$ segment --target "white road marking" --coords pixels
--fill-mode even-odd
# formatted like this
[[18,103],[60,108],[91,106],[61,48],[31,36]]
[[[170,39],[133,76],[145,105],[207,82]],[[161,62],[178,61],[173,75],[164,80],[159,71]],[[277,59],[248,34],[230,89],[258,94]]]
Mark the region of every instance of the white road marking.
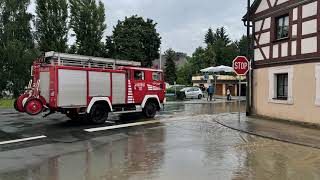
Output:
[[34,137],[26,138],[19,139],[6,141],[0,142],[0,145],[9,144],[21,142],[35,140],[45,138],[47,137],[43,135],[42,136],[38,136]]
[[130,127],[143,125],[152,124],[159,123],[162,121],[158,120],[151,120],[153,121],[148,121],[140,122],[125,124],[110,126],[95,128],[88,129],[84,129],[84,131],[89,132],[105,131],[106,130],[117,129],[121,128]]

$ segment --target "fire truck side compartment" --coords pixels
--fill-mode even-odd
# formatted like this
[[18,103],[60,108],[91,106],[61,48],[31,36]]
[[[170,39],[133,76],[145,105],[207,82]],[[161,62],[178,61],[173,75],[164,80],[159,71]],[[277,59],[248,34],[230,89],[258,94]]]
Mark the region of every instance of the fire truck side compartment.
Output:
[[87,72],[88,71],[59,69],[58,72],[58,107],[86,106],[87,100]]
[[111,94],[110,75],[110,73],[108,72],[98,72],[90,71],[89,74],[89,96],[92,97],[109,97]]
[[40,87],[41,97],[42,95],[45,99],[48,104],[49,102],[50,93],[49,89],[50,77],[50,73],[48,72],[40,72],[40,85],[39,89]]
[[112,103],[113,105],[120,104],[125,104],[126,90],[126,78],[124,73],[112,73]]

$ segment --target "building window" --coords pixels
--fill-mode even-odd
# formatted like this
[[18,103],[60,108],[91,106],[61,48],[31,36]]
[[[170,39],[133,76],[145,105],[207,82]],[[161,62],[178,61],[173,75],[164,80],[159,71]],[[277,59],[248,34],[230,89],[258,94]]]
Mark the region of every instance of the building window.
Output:
[[277,92],[276,99],[285,100],[287,100],[288,96],[288,75],[287,73],[285,74],[277,74],[276,77],[277,85],[276,89],[277,87]]
[[276,38],[277,40],[281,39],[288,38],[289,34],[289,15],[285,15],[283,16],[277,17],[276,20]]
[[269,85],[269,95],[268,102],[270,103],[283,104],[287,104],[291,105],[294,103],[293,96],[293,75],[294,77],[293,71],[293,67],[291,66],[281,66],[283,67],[278,67],[270,68],[269,71],[269,79],[268,77]]

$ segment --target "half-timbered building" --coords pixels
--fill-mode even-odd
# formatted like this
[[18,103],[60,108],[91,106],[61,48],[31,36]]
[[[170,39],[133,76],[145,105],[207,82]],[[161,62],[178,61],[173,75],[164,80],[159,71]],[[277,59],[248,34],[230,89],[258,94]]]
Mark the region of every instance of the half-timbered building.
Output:
[[253,42],[254,52],[253,77],[252,110],[255,114],[274,118],[314,123],[320,124],[320,0],[255,0],[251,8],[250,16],[253,26]]

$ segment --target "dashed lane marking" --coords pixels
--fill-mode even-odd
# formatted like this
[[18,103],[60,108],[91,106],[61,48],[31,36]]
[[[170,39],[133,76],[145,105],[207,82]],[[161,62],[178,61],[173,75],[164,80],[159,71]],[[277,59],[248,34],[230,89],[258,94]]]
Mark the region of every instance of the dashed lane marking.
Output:
[[40,139],[45,138],[47,137],[43,135],[41,136],[39,136],[27,138],[18,139],[6,141],[0,142],[0,145],[11,144],[20,142],[29,141]]
[[151,120],[153,121],[148,121],[132,123],[119,125],[109,126],[96,128],[84,129],[84,131],[89,132],[105,131],[107,130],[118,129],[128,127],[139,126],[143,125],[152,124],[163,122],[164,121],[156,120]]

